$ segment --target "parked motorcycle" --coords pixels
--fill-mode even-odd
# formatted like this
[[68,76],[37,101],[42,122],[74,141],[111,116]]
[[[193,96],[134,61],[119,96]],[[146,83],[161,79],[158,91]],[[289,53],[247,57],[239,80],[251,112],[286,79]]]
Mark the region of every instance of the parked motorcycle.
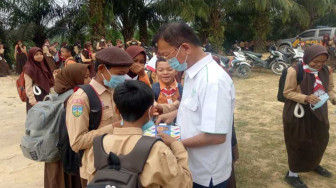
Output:
[[287,58],[286,63],[291,66],[296,64],[296,63],[301,61],[303,60],[304,52],[301,47],[299,43],[297,48],[293,48],[291,47],[287,48],[287,53],[283,55],[287,56],[285,57]]
[[245,79],[249,78],[251,74],[251,65],[247,63],[246,57],[245,56],[243,52],[240,51],[242,50],[238,47],[239,50],[234,52],[234,59],[231,60],[229,64],[230,64],[230,72],[235,74],[236,76],[240,78]]
[[262,54],[256,53],[249,51],[243,51],[244,55],[246,56],[247,62],[251,64],[252,67],[263,67],[267,69],[271,69],[274,74],[281,75],[283,70],[287,68],[288,66],[284,61],[282,53],[276,50],[275,46],[273,46],[269,48],[270,56],[265,60],[261,60]]

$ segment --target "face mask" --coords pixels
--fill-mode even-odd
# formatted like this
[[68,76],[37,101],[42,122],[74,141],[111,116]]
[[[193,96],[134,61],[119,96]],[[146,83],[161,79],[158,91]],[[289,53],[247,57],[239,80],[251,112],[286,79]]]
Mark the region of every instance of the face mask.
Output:
[[101,42],[105,42],[105,40],[103,39],[101,39]]
[[155,125],[151,117],[150,116],[150,111],[152,107],[150,107],[148,112],[149,120],[147,123],[142,126],[142,131],[146,131],[148,129],[153,126],[155,126]]
[[112,89],[116,88],[117,86],[125,81],[125,75],[111,75],[111,74],[106,67],[105,65],[105,67],[107,71],[110,75],[111,77],[109,81],[106,80],[103,74],[102,75],[104,79],[104,85]]
[[316,72],[320,71],[318,70],[313,68],[308,65],[307,66],[307,68],[311,71]]
[[319,96],[320,101],[314,105],[310,104],[311,109],[314,110],[315,110],[321,107],[328,101],[329,97],[330,96],[326,93],[322,94],[324,95]]
[[172,68],[178,71],[185,71],[187,69],[187,65],[186,61],[188,57],[188,53],[185,59],[184,63],[180,64],[178,60],[177,61],[177,57],[179,53],[181,46],[180,46],[176,55],[176,56],[168,60],[168,62]]

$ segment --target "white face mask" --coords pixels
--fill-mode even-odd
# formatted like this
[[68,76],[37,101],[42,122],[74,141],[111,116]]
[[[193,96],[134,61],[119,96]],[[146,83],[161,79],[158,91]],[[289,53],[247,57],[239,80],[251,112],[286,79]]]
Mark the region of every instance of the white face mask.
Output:
[[101,39],[101,42],[105,42],[105,40],[103,39]]

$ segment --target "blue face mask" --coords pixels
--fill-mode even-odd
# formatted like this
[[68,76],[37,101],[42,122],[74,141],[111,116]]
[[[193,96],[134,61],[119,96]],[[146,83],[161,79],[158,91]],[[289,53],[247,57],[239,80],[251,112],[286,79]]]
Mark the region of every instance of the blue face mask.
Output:
[[148,112],[149,120],[147,123],[142,126],[142,131],[146,131],[148,129],[153,126],[155,126],[155,125],[151,117],[150,116],[150,111],[152,107],[150,107]]
[[314,110],[315,110],[322,107],[328,100],[329,99],[329,95],[326,93],[322,94],[324,95],[319,96],[320,101],[314,105],[310,104],[311,109]]
[[313,68],[308,65],[307,64],[307,68],[310,70],[314,72],[318,72],[319,70]]
[[116,88],[117,86],[125,81],[125,75],[111,75],[111,74],[106,67],[105,65],[105,67],[107,71],[110,75],[111,77],[109,81],[106,80],[103,74],[102,75],[104,79],[104,85],[112,89]]
[[187,69],[187,65],[186,61],[188,57],[188,53],[185,59],[184,63],[180,64],[178,60],[177,61],[177,57],[179,53],[181,46],[180,46],[177,53],[175,57],[172,58],[167,60],[169,64],[174,70],[179,71],[185,71]]

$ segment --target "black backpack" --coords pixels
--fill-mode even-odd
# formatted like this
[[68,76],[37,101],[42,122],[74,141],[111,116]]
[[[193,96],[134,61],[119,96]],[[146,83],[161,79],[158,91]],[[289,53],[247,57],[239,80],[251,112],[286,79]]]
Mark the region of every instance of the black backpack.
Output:
[[[79,175],[79,168],[81,164],[82,157],[84,153],[84,150],[80,150],[78,154],[71,149],[69,141],[69,137],[66,125],[66,106],[62,113],[61,118],[61,123],[59,127],[59,139],[57,145],[58,149],[59,149],[64,170],[66,172],[70,174],[74,174]],[[75,88],[75,92],[78,88],[82,88],[87,95],[89,100],[90,105],[89,122],[89,131],[97,129],[100,123],[102,115],[102,109],[101,102],[98,95],[92,87],[93,86],[89,85],[81,85]]]
[[[161,91],[160,85],[158,81],[157,83],[152,84],[152,90],[154,91],[155,97],[155,101],[157,101],[160,93]],[[178,88],[180,95],[180,97],[182,97],[183,91],[183,87],[179,82],[178,84]]]
[[[278,91],[277,98],[279,102],[285,102],[286,100],[286,99],[283,93],[284,92],[284,88],[286,80],[288,68],[284,69],[286,70],[283,70],[282,74],[279,80],[279,86]],[[300,63],[301,64],[297,64],[297,66],[295,68],[297,72],[297,84],[299,85],[303,79],[303,65]]]
[[111,152],[108,155],[105,151],[103,147],[103,139],[106,134],[101,136],[94,138],[93,146],[94,154],[94,165],[97,170],[95,174],[94,179],[88,184],[87,188],[107,188],[105,187],[113,188],[111,187],[120,188],[142,188],[139,176],[142,172],[147,159],[152,147],[159,139],[151,137],[143,136],[140,139],[136,144],[133,149],[129,154],[125,155],[117,155]]

